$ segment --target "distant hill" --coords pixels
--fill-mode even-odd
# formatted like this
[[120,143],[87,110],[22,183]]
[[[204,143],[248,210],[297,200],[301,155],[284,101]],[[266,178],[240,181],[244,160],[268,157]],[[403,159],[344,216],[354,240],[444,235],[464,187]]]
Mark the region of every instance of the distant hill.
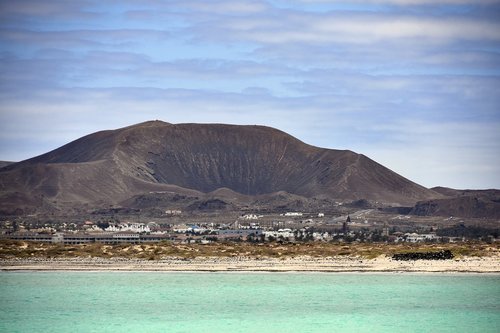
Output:
[[500,190],[489,189],[487,190],[459,190],[442,187],[437,187],[432,190],[447,196],[448,198],[437,199],[418,202],[412,210],[410,214],[425,216],[453,216],[477,218],[500,218]]
[[59,210],[71,207],[84,210],[93,207],[103,207],[127,201],[133,197],[153,192],[169,192],[192,197],[202,196],[206,193],[254,196],[282,192],[307,198],[316,197],[343,200],[367,200],[395,204],[412,205],[419,201],[443,197],[438,193],[414,183],[363,155],[346,150],[323,149],[306,144],[283,132],[269,127],[214,124],[172,124],[159,121],[151,121],[120,129],[98,132],[81,138],[50,152],[28,160],[8,165],[0,170],[0,211],[7,213],[25,213],[38,209]]
[[475,196],[483,198],[494,199],[492,200],[500,199],[500,190],[494,189],[475,190],[467,189],[462,190],[458,189],[454,189],[445,187],[435,187],[431,189],[436,192],[444,195],[450,197],[471,196]]
[[0,169],[11,164],[12,164],[16,162],[4,161],[0,161]]

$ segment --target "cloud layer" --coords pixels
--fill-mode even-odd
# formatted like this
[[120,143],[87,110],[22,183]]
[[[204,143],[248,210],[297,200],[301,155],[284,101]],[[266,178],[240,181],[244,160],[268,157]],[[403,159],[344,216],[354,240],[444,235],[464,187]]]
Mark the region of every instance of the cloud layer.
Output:
[[316,1],[122,1],[118,4],[96,1],[50,1],[4,1],[0,3],[0,160],[21,160],[47,151],[93,131],[124,126],[150,119],[160,119],[171,122],[219,122],[243,124],[263,124],[279,128],[310,144],[337,149],[349,149],[365,154],[408,178],[429,187],[439,185],[461,188],[500,187],[500,2],[492,0],[474,1],[458,0],[436,1],[418,0]]

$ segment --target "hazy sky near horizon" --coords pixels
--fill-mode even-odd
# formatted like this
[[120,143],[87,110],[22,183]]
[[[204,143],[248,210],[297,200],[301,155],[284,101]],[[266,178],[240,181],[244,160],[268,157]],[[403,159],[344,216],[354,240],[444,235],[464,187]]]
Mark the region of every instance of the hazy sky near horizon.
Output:
[[283,130],[309,144],[334,149],[348,149],[362,153],[413,181],[428,187],[440,185],[457,188],[500,188],[500,0],[369,0],[347,1],[309,0],[132,1],[0,0],[0,160],[23,160],[46,152],[92,132],[117,128],[148,120],[158,119],[173,123],[197,122],[268,125]]

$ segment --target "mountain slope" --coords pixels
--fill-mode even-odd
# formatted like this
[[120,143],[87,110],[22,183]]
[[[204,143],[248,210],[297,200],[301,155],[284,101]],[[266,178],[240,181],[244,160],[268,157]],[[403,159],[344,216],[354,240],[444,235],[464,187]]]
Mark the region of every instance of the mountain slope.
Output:
[[171,124],[158,121],[152,121],[112,131],[103,131],[88,135],[48,153],[25,161],[9,165],[0,170],[0,209],[20,208],[21,202],[29,206],[44,204],[48,207],[62,207],[64,203],[76,205],[102,205],[115,204],[135,195],[152,191],[169,191],[193,195],[210,192],[223,188],[246,195],[256,195],[281,191],[307,197],[324,196],[341,200],[364,199],[392,203],[406,204],[441,196],[408,180],[366,157],[350,151],[324,149],[308,145],[285,133],[269,127],[214,124]]
[[459,190],[441,187],[437,187],[432,190],[447,196],[448,198],[429,200],[418,202],[413,208],[410,214],[424,216],[456,216],[474,218],[500,218],[500,190],[488,189],[490,190]]
[[4,161],[0,161],[0,169],[11,164],[12,164],[16,162]]

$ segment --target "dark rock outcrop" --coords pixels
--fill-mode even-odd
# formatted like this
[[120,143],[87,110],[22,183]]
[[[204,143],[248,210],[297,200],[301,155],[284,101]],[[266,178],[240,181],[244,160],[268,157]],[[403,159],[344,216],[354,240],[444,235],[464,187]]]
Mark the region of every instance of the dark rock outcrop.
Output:
[[428,252],[418,252],[400,253],[394,254],[392,257],[393,260],[403,261],[418,260],[444,260],[453,259],[454,257],[453,253],[449,250],[442,250],[444,251]]

